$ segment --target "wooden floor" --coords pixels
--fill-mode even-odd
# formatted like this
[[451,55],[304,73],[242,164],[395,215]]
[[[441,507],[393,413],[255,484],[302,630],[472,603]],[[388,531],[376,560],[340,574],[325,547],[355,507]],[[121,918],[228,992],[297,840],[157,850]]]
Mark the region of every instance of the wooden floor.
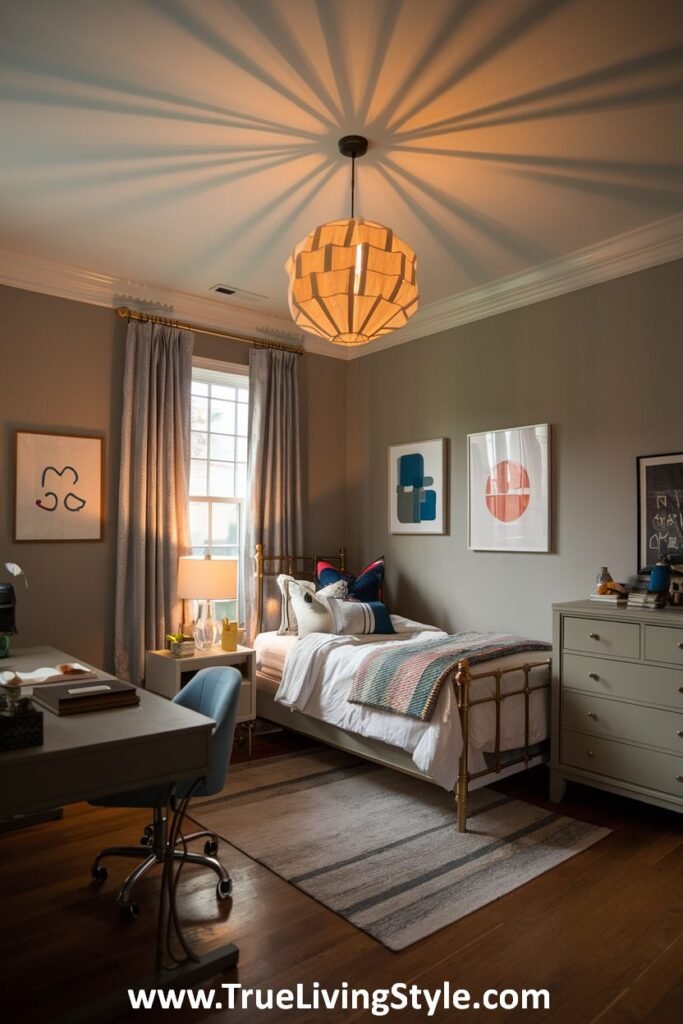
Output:
[[[431,1018],[408,1011],[380,1019],[362,1011],[342,1013],[155,1011],[126,1015],[126,1020],[273,1022],[327,1022],[395,1019],[410,1024],[418,1020],[547,1020],[557,1024],[628,1024],[635,1021],[680,1022],[683,1003],[683,832],[679,816],[578,786],[569,786],[563,812],[614,828],[607,839],[512,893],[400,953],[392,953],[336,915],[229,846],[223,844],[220,855],[234,878],[234,900],[219,905],[212,880],[202,869],[185,868],[180,900],[187,936],[200,951],[234,940],[240,947],[240,968],[224,978],[249,986],[292,987],[297,983],[382,988],[398,980],[436,988],[447,979],[479,996],[488,988],[549,988],[551,1011],[447,1012]],[[46,1021],[117,986],[126,987],[151,970],[158,877],[143,880],[135,893],[143,913],[135,925],[119,921],[114,902],[115,889],[131,862],[110,861],[110,881],[100,890],[89,885],[89,867],[96,849],[108,844],[137,842],[146,814],[76,805],[65,809],[64,819],[0,836],[2,1020],[22,1024]],[[544,803],[546,770],[538,769],[500,785],[507,793]],[[273,753],[272,740],[260,739],[256,755]]]

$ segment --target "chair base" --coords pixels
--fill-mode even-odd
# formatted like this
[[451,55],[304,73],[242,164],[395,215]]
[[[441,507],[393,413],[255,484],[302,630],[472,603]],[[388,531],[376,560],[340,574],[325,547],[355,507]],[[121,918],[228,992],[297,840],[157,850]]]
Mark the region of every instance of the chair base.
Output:
[[[119,889],[116,898],[120,913],[125,919],[132,920],[138,918],[139,910],[131,898],[134,886],[147,872],[157,865],[163,864],[168,857],[172,856],[174,860],[209,868],[218,876],[216,891],[219,899],[224,900],[232,894],[232,883],[228,872],[214,855],[218,849],[218,837],[210,831],[200,831],[183,837],[173,851],[169,851],[167,820],[165,808],[155,808],[153,824],[146,826],[142,842],[136,846],[115,846],[106,848],[98,853],[91,868],[91,876],[94,882],[102,884],[108,876],[107,870],[102,864],[103,859],[112,856],[135,858],[140,861],[128,875]],[[201,854],[186,849],[187,843],[206,837],[205,853]]]

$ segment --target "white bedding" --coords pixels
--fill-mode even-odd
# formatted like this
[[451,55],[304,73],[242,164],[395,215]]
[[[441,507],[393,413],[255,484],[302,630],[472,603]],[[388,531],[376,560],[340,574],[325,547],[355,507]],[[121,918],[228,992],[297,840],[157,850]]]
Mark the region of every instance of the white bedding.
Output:
[[[462,744],[460,719],[452,686],[444,686],[431,720],[424,722],[405,716],[349,703],[347,697],[356,671],[367,652],[367,646],[389,645],[446,634],[432,627],[392,615],[392,623],[397,632],[394,636],[344,636],[316,633],[301,638],[262,633],[255,641],[258,668],[270,677],[283,676],[274,699],[280,703],[323,721],[363,736],[379,740],[407,751],[418,768],[447,789],[452,789],[456,781]],[[483,753],[493,751],[495,744],[495,711],[493,703],[470,709],[470,771],[483,770],[486,766]],[[505,701],[501,718],[501,750],[512,749],[524,745],[524,704],[521,695]],[[539,742],[547,736],[547,690],[530,697],[530,744]],[[528,653],[497,659],[476,667],[477,672],[522,665],[529,660],[540,660],[546,655],[540,651],[537,657]],[[495,686],[492,679],[472,683],[471,698],[494,693]],[[520,688],[524,679],[522,671],[503,676],[502,692]]]

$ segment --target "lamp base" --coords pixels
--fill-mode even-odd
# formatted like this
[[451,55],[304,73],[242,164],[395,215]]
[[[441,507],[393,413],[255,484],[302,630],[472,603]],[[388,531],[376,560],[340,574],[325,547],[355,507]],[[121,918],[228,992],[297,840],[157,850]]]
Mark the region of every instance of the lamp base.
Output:
[[214,619],[212,615],[212,603],[209,601],[204,601],[200,613],[200,615],[195,624],[194,633],[195,645],[198,650],[207,650],[217,645],[220,640],[220,630],[219,625]]

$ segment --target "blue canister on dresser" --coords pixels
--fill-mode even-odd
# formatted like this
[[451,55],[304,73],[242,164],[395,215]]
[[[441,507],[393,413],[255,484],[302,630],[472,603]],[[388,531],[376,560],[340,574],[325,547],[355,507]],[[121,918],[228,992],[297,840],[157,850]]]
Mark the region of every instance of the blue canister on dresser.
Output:
[[651,570],[648,587],[648,592],[653,593],[667,593],[670,587],[671,573],[671,565],[666,561],[660,559]]

